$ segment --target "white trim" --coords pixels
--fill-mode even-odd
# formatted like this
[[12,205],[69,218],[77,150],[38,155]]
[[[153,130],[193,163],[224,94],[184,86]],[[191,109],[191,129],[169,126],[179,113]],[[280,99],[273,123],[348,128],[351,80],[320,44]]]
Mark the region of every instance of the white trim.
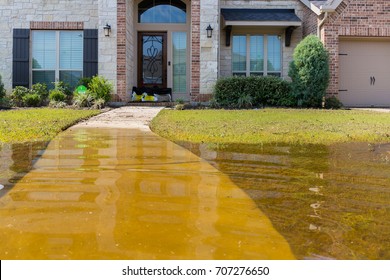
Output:
[[341,3],[344,0],[335,0],[329,5],[322,5],[319,7],[316,6],[308,0],[300,0],[300,1],[318,15],[321,15],[322,13],[329,12],[334,12]]
[[224,25],[227,26],[229,25],[234,26],[281,26],[285,27],[292,26],[301,26],[302,24],[302,22],[298,21],[224,21]]

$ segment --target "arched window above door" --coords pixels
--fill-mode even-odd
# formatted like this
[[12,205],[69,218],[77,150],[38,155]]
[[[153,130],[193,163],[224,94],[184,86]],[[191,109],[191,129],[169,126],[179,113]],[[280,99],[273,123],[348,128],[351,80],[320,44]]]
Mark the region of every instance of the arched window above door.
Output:
[[186,24],[186,5],[183,1],[177,0],[143,0],[138,5],[138,23],[163,23]]

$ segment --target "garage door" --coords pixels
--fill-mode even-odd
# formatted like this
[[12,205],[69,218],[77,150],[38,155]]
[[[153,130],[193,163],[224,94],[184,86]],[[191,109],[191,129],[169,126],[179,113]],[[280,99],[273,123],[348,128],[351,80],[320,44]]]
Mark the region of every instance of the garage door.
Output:
[[369,107],[373,106],[380,107],[390,107],[390,41],[356,40],[340,40],[339,47],[339,98],[346,106]]

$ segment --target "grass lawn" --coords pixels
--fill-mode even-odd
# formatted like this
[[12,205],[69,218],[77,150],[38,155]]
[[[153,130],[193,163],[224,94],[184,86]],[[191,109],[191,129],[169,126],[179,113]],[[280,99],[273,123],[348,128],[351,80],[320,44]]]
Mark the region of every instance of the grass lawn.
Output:
[[0,143],[12,143],[21,142],[42,141],[46,141],[50,140],[60,132],[71,126],[81,120],[98,114],[101,111],[95,110],[82,110],[41,108],[39,109],[25,109],[4,111],[0,111]]
[[344,142],[390,142],[390,113],[383,113],[355,110],[337,110],[285,109],[263,109],[261,110],[162,110],[151,123],[151,129],[156,133],[175,142],[184,141],[199,143],[231,144],[235,143],[256,144],[278,143],[295,144],[330,144]]

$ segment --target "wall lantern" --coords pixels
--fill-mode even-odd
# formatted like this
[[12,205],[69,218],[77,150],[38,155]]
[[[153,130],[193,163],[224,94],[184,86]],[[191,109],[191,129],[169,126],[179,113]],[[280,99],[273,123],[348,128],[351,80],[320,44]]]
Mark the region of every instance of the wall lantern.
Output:
[[206,27],[207,34],[207,38],[212,38],[212,35],[213,29],[210,24],[209,24],[207,28]]
[[107,22],[106,25],[103,27],[104,31],[104,35],[107,37],[109,37],[111,32],[111,27]]

